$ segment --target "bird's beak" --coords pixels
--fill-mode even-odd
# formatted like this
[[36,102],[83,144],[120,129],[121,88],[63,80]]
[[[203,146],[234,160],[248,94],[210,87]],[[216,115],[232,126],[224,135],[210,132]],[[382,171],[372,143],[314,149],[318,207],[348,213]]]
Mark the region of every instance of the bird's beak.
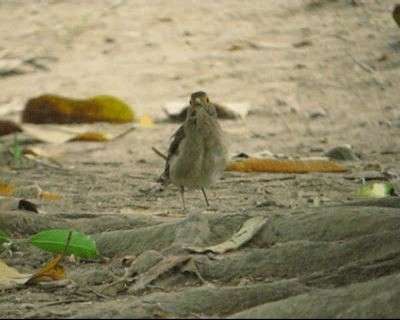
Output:
[[195,105],[198,104],[196,105],[200,105],[204,107],[205,107],[205,104],[203,100],[199,97],[198,96],[195,100]]

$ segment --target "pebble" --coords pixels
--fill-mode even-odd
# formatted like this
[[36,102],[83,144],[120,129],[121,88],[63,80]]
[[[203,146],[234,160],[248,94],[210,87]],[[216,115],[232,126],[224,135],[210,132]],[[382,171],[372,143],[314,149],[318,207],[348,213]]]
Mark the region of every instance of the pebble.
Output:
[[339,160],[358,160],[359,158],[354,150],[348,146],[337,146],[328,151],[325,155],[329,157],[330,159]]
[[323,152],[324,150],[324,148],[320,146],[313,146],[311,147],[310,148],[310,152]]
[[311,111],[309,114],[310,119],[314,119],[318,118],[325,117],[327,116],[327,112],[323,110],[313,110],[315,111]]

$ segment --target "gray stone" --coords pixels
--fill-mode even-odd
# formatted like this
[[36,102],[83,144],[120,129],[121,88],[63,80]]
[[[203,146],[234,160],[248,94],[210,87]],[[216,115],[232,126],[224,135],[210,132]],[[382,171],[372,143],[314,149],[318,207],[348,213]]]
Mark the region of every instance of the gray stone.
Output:
[[330,159],[337,160],[358,160],[359,158],[356,153],[353,149],[347,146],[337,146],[328,151],[326,154]]

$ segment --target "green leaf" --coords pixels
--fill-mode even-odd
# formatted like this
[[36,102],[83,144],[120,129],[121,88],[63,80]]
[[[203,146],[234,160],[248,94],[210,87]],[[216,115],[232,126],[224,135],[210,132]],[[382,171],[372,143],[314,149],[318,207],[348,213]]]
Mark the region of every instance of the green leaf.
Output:
[[392,187],[390,183],[373,183],[371,184],[367,184],[362,187],[357,193],[360,197],[361,196],[373,198],[381,198],[385,197],[390,196],[391,191]]
[[4,243],[4,242],[8,242],[9,241],[6,235],[1,230],[0,232],[0,245]]
[[[64,251],[69,232],[69,230],[46,230],[32,236],[29,243],[45,251],[56,253],[61,253]],[[65,253],[67,255],[73,254],[78,257],[90,259],[96,258],[99,254],[94,241],[91,237],[87,236],[82,233],[74,231],[71,236],[70,242],[68,247]]]

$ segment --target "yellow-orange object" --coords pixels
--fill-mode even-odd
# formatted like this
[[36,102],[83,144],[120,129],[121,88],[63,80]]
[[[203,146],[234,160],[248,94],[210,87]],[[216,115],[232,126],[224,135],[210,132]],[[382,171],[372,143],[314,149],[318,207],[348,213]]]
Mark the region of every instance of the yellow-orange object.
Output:
[[348,170],[345,167],[332,162],[321,160],[291,160],[250,158],[239,162],[235,161],[230,161],[225,171],[253,172],[287,173],[299,173],[322,172],[344,172]]

